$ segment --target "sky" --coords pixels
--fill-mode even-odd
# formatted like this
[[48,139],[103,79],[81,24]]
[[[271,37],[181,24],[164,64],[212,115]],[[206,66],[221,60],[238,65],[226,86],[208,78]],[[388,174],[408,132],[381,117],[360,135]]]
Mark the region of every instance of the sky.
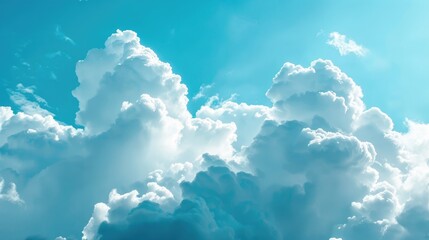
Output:
[[429,1],[249,0],[214,1],[78,0],[42,0],[38,1],[0,0],[0,217],[0,239],[19,239],[91,240],[100,239],[242,239],[409,240],[427,239],[429,235],[429,125],[427,89],[429,77],[426,60],[429,53]]
[[[429,120],[424,113],[429,106],[429,100],[424,95],[429,77],[424,61],[429,52],[429,48],[426,43],[429,39],[428,29],[429,21],[426,13],[429,8],[427,1],[379,1],[375,2],[345,1],[209,1],[203,4],[199,1],[103,1],[99,0],[83,1],[4,1],[0,2],[1,37],[3,41],[0,47],[2,52],[0,78],[2,83],[0,104],[13,106],[8,96],[8,89],[15,90],[17,83],[36,87],[38,93],[46,99],[52,111],[60,121],[73,125],[78,102],[68,93],[78,85],[74,67],[77,61],[84,58],[89,49],[102,47],[102,43],[112,31],[130,29],[136,31],[142,38],[142,43],[154,49],[161,58],[170,63],[188,86],[190,96],[195,96],[201,86],[213,85],[209,94],[218,94],[224,100],[234,95],[238,100],[256,104],[268,102],[261,89],[268,89],[274,72],[287,60],[304,65],[317,58],[330,59],[347,72],[364,90],[364,98],[367,105],[380,107],[392,117],[398,130],[404,130],[404,120],[408,118],[423,122]],[[345,34],[369,50],[365,57],[342,56],[326,43],[331,32]],[[204,103],[204,99],[190,102],[190,108],[193,113]]]

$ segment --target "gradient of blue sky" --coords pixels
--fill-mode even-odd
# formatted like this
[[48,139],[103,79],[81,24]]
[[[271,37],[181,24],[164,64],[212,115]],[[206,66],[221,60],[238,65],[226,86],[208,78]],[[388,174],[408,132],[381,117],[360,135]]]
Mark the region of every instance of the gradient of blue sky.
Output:
[[[201,85],[213,84],[207,95],[219,94],[223,100],[237,93],[236,100],[251,103],[268,103],[262,89],[268,89],[273,75],[285,61],[306,65],[312,60],[318,58],[330,59],[362,87],[366,104],[370,106],[378,106],[391,116],[398,128],[403,129],[402,123],[406,117],[419,121],[429,121],[429,116],[424,114],[429,106],[429,98],[425,98],[429,77],[426,58],[429,54],[429,14],[429,1],[297,1],[263,0],[241,1],[176,1],[102,0],[74,1],[70,0],[8,1],[2,0],[0,4],[0,56],[0,105],[12,105],[7,90],[14,90],[18,83],[37,87],[37,94],[46,99],[49,105],[48,109],[56,115],[56,119],[74,125],[74,115],[78,108],[77,102],[69,92],[78,85],[74,70],[77,60],[84,58],[89,48],[100,47],[108,35],[118,29],[132,29],[138,33],[143,44],[152,48],[165,61],[169,62],[188,87],[190,99],[197,93]],[[361,57],[353,55],[341,56],[336,49],[326,44],[329,32],[337,31],[346,35],[369,50],[368,55]],[[207,99],[202,98],[189,103],[191,112],[196,111]]]

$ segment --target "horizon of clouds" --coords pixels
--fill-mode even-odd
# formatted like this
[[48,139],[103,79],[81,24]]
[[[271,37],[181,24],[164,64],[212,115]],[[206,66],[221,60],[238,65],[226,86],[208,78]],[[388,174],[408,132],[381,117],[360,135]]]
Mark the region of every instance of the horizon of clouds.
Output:
[[341,56],[345,56],[350,54],[354,54],[358,56],[364,56],[370,51],[361,45],[359,44],[358,44],[353,40],[347,37],[347,36],[337,32],[332,32],[329,34],[329,38],[327,42],[328,45],[332,46],[337,49]]
[[[279,70],[266,94],[272,105],[254,105],[229,99],[214,105],[209,103],[201,107],[193,118],[188,109],[187,88],[168,63],[162,62],[150,48],[141,45],[136,32],[119,30],[106,40],[104,48],[90,50],[85,59],[78,62],[76,68],[79,84],[72,94],[80,102],[75,121],[83,127],[77,128],[57,122],[54,116],[23,108],[17,114],[9,107],[0,107],[0,212],[10,218],[0,220],[0,230],[7,239],[37,238],[78,239],[160,239],[339,239],[343,240],[366,239],[421,239],[428,235],[429,215],[429,190],[425,184],[429,178],[427,124],[408,122],[408,132],[400,133],[393,130],[393,121],[377,107],[366,108],[361,88],[330,60],[317,59],[307,67],[287,62]],[[18,90],[37,96],[34,88],[21,86]],[[23,223],[28,227],[17,234]]]

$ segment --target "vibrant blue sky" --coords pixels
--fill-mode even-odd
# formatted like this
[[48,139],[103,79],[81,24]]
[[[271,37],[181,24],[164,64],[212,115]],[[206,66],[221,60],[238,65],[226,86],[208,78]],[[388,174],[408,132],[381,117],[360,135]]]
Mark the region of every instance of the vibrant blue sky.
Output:
[[[427,57],[429,53],[429,1],[329,1],[299,1],[261,0],[243,1],[239,0],[225,1],[184,1],[101,0],[75,1],[69,0],[13,1],[1,0],[0,5],[1,69],[0,105],[11,105],[7,89],[13,90],[18,83],[36,86],[38,95],[46,99],[49,105],[48,109],[56,114],[56,118],[69,124],[74,124],[74,115],[77,110],[77,102],[69,92],[78,85],[74,71],[77,60],[84,58],[89,48],[100,47],[106,38],[117,29],[132,29],[138,33],[143,44],[153,49],[162,60],[170,63],[189,88],[189,96],[194,96],[202,84],[214,84],[208,94],[216,94],[225,99],[234,93],[238,94],[237,100],[252,103],[268,103],[261,89],[268,89],[273,76],[286,60],[306,66],[313,60],[319,58],[330,59],[357,82],[363,88],[366,105],[378,106],[390,115],[398,126],[406,117],[419,121],[429,121],[429,116],[424,114],[429,106],[429,98],[425,97],[429,79]],[[326,44],[328,33],[336,31],[346,35],[369,50],[367,56],[359,57],[354,55],[340,56],[337,50]],[[195,111],[206,100],[190,101],[190,110]]]

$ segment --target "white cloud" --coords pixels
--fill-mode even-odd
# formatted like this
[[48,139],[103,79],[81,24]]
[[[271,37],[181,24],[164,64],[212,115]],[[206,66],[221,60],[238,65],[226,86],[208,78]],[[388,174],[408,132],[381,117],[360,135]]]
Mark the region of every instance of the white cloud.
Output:
[[356,42],[337,32],[331,32],[329,35],[329,39],[326,43],[336,48],[339,52],[341,56],[344,56],[350,54],[354,54],[359,56],[363,56],[367,54],[368,50],[361,45],[357,44]]
[[[82,240],[87,240],[96,239],[98,231],[100,224],[108,220],[108,215],[110,208],[107,204],[102,203],[98,203],[94,206],[94,210],[92,216],[89,221],[87,225],[84,228],[82,232],[83,235]],[[109,196],[109,200],[110,202],[110,198]]]
[[344,73],[329,60],[318,59],[312,62],[308,68],[290,63],[285,63],[278,73],[274,77],[272,85],[265,95],[273,102],[272,114],[278,120],[297,120],[312,124],[316,127],[328,124],[329,127],[344,131],[350,131],[352,122],[361,114],[365,107],[362,98],[363,95],[360,87],[356,85],[354,81]]
[[[209,235],[224,239],[252,239],[256,237],[275,239],[291,238],[296,239],[419,239],[426,233],[421,227],[428,223],[423,216],[413,222],[411,218],[418,210],[426,216],[428,198],[423,197],[427,190],[422,195],[411,189],[427,189],[419,183],[424,183],[427,162],[416,156],[426,156],[425,149],[426,140],[418,141],[416,146],[410,139],[415,138],[424,139],[425,126],[410,122],[410,134],[401,134],[393,131],[393,121],[378,108],[366,109],[362,99],[361,88],[330,61],[316,60],[308,69],[288,62],[276,76],[267,95],[273,102],[273,107],[254,106],[226,101],[217,106],[203,106],[196,116],[234,123],[237,127],[238,138],[245,136],[247,131],[254,136],[253,129],[266,120],[253,141],[248,137],[239,141],[252,143],[242,151],[248,163],[242,169],[250,169],[254,174],[234,173],[223,167],[210,168],[204,172],[200,172],[192,182],[181,184],[182,190],[174,195],[183,197],[183,202],[173,210],[167,210],[162,204],[155,206],[145,203],[131,210],[132,217],[113,224],[108,221],[100,225],[99,234],[107,239],[111,236],[121,237],[150,236],[182,236],[169,224],[183,220],[182,214],[199,213],[186,216],[181,229],[201,229],[201,232],[187,231],[192,236],[202,239],[209,239]],[[310,106],[323,98],[327,99],[316,107]],[[189,204],[193,206],[192,210],[184,211],[183,206]],[[162,226],[166,226],[167,231],[157,232]],[[216,165],[219,158],[207,162]],[[241,211],[241,209],[252,209],[251,213]],[[144,224],[152,225],[151,229],[146,228]],[[125,226],[119,231],[117,226]],[[223,163],[232,168],[238,167]]]
[[204,85],[200,86],[199,91],[192,99],[192,100],[196,100],[200,99],[204,97],[206,97],[206,92],[213,87],[213,84],[208,84],[210,85]]
[[118,31],[106,40],[104,49],[94,49],[88,52],[87,57],[83,60],[79,61],[76,67],[76,72],[80,85],[73,91],[73,95],[78,99],[80,111],[77,114],[76,122],[84,126],[88,133],[94,134],[98,134],[108,130],[115,121],[120,111],[121,106],[124,101],[132,102],[137,100],[144,93],[156,98],[160,98],[164,102],[170,116],[182,119],[191,118],[186,106],[188,101],[187,95],[187,87],[181,83],[181,77],[173,73],[170,65],[159,60],[156,54],[150,49],[141,45],[135,31]]
[[264,120],[269,119],[269,108],[265,106],[259,105],[249,105],[245,103],[237,103],[229,100],[222,102],[217,106],[211,106],[211,104],[202,106],[197,112],[196,115],[199,118],[206,118],[215,120],[219,120],[225,123],[231,123],[235,124],[237,131],[237,140],[233,144],[236,149],[239,150],[243,147],[250,145],[253,139],[257,134]]
[[20,197],[18,192],[17,192],[15,183],[9,183],[8,186],[5,186],[5,180],[1,178],[0,179],[0,200],[4,200],[9,201],[15,203],[23,203],[22,199]]
[[10,99],[11,99],[13,103],[20,107],[21,111],[30,114],[37,114],[45,116],[48,115],[55,115],[45,109],[48,105],[45,99],[35,93],[36,88],[35,86],[25,87],[22,83],[18,83],[15,91],[9,90]]
[[[77,69],[80,85],[74,93],[77,97],[81,107],[79,113],[81,123],[85,124],[85,129],[76,129],[56,121],[52,115],[44,115],[34,111],[13,113],[10,107],[2,107],[0,113],[0,175],[10,182],[14,182],[21,198],[25,203],[25,207],[16,209],[0,208],[1,215],[13,215],[8,219],[0,219],[0,230],[8,239],[13,238],[23,239],[30,235],[36,234],[52,238],[56,236],[76,236],[87,222],[92,206],[104,199],[105,194],[114,188],[120,187],[128,189],[132,184],[140,181],[156,169],[169,169],[172,164],[183,165],[183,169],[175,172],[165,172],[183,179],[192,178],[199,169],[199,162],[202,155],[206,153],[228,157],[235,153],[232,144],[236,139],[234,124],[210,119],[192,118],[187,109],[186,86],[180,82],[180,77],[174,74],[168,64],[161,62],[151,50],[140,45],[136,33],[129,31],[118,32],[111,36],[106,43],[106,50],[91,50],[86,60],[78,64]],[[164,201],[171,196],[166,188],[149,183],[145,188],[145,199]],[[23,222],[24,216],[29,226],[24,230],[16,232],[14,222]],[[108,74],[95,66],[103,66],[110,56],[113,62]],[[97,74],[106,76],[98,83]],[[21,89],[33,94],[32,88]],[[112,57],[113,52],[121,56]],[[35,219],[45,219],[38,223]],[[117,95],[111,96],[112,91]]]
[[7,121],[14,115],[12,110],[11,107],[8,107],[0,106],[0,131],[1,131],[3,123],[5,123]]

